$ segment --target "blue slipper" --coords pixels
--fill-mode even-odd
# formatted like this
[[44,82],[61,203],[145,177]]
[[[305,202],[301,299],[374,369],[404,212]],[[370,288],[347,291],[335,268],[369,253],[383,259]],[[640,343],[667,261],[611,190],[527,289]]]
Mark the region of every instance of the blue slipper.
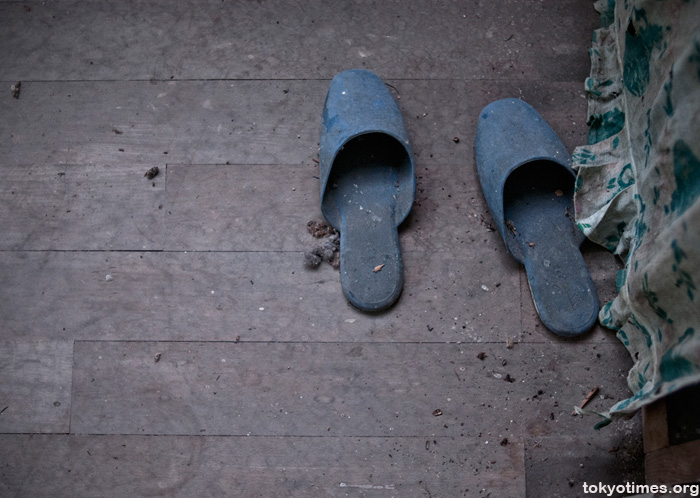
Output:
[[348,70],[336,75],[331,82],[325,103],[321,128],[320,153],[321,205],[324,218],[341,233],[340,248],[340,262],[341,284],[345,294],[351,303],[362,310],[375,311],[386,309],[398,299],[403,285],[403,268],[397,227],[407,216],[412,206],[415,190],[414,166],[407,133],[399,108],[384,83],[372,72],[364,70]]
[[595,288],[579,248],[585,237],[575,223],[573,201],[575,174],[571,168],[569,154],[553,130],[536,110],[519,99],[505,99],[488,104],[479,115],[476,136],[475,151],[478,174],[489,209],[511,255],[525,267],[531,292],[539,317],[547,328],[558,335],[569,337],[579,335],[592,327],[597,318],[599,304]]

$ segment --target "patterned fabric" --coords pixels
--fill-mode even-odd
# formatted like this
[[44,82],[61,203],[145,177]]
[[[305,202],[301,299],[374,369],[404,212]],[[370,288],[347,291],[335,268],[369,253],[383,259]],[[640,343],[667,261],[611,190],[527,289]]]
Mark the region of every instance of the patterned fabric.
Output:
[[589,97],[588,121],[589,127],[588,145],[576,148],[573,155],[574,168],[578,171],[575,199],[577,222],[587,236],[621,257],[626,265],[617,278],[618,296],[601,309],[599,320],[603,326],[613,329],[632,355],[634,365],[627,378],[634,395],[617,403],[604,413],[599,427],[618,417],[631,414],[643,406],[692,383],[700,382],[700,204],[700,0],[617,0],[599,0],[594,4],[606,26],[595,31],[591,51],[591,74],[584,84]]

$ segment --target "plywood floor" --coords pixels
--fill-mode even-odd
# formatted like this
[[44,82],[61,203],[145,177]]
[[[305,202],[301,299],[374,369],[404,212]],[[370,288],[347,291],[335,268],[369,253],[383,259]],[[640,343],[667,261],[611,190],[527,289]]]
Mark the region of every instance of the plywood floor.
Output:
[[[596,385],[601,390],[590,406],[602,410],[627,394],[628,354],[611,333],[598,327],[580,341],[559,341],[538,322],[523,270],[509,257],[492,223],[477,181],[472,147],[480,108],[500,97],[522,97],[544,115],[570,150],[586,140],[584,81],[589,69],[587,50],[598,19],[591,2],[581,0],[425,1],[307,1],[28,0],[0,2],[0,495],[4,497],[322,497],[564,497],[583,496],[582,482],[643,482],[640,418],[594,432],[594,420],[571,416],[572,408]],[[306,230],[307,221],[320,219],[317,155],[322,104],[331,76],[347,68],[370,68],[389,83],[407,122],[415,155],[418,189],[415,207],[400,232],[405,264],[405,287],[400,303],[380,316],[354,310],[342,296],[338,272],[326,264],[315,271],[304,268],[302,254],[317,243]],[[618,262],[601,248],[584,247],[602,301],[612,299]],[[143,174],[156,165],[160,173],[150,181]],[[9,87],[21,81],[18,100]]]

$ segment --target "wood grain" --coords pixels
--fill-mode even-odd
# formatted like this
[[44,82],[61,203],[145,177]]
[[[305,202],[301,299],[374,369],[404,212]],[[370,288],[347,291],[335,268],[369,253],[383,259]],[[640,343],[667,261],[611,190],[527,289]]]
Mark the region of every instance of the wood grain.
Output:
[[408,251],[404,256],[405,272],[404,292],[396,306],[383,314],[369,315],[352,308],[342,293],[338,272],[326,264],[315,270],[304,268],[302,253],[254,252],[229,253],[225,252],[0,252],[0,314],[3,318],[3,332],[6,339],[25,337],[40,338],[119,340],[230,340],[239,335],[243,341],[301,341],[458,342],[493,341],[505,343],[507,334],[520,326],[519,278],[517,270],[504,273],[497,254],[508,264],[510,260],[487,245],[478,247],[473,253],[459,258],[448,254],[426,257],[425,253]]
[[163,250],[163,204],[165,200],[165,172],[151,181],[144,178],[145,168],[131,165],[18,165],[2,167],[3,181],[0,185],[0,208],[4,214],[3,225],[3,236],[0,240],[0,250]]
[[[79,434],[158,434],[183,435],[402,437],[460,436],[480,440],[484,444],[498,444],[505,438],[517,438],[523,431],[542,437],[559,431],[590,431],[594,420],[585,423],[570,413],[590,384],[596,381],[609,396],[619,395],[617,363],[597,359],[595,346],[542,354],[539,345],[521,345],[509,351],[504,344],[275,343],[147,342],[78,341],[75,345],[72,432]],[[597,367],[594,374],[585,369],[591,363]],[[604,404],[599,401],[588,405],[593,409]]]
[[72,342],[55,340],[8,340],[4,337],[0,344],[0,433],[68,433],[71,413],[72,349]]
[[[321,114],[329,80],[189,81],[151,82],[145,81],[78,81],[72,82],[24,81],[20,99],[0,99],[0,165],[0,169],[6,165],[117,164],[161,167],[167,164],[221,164],[314,165],[313,158],[317,157]],[[499,98],[520,97],[536,107],[551,124],[569,150],[585,141],[586,102],[580,82],[437,80],[388,80],[402,111],[419,168],[442,164],[463,164],[476,185],[476,171],[473,161],[473,139],[479,111],[488,103]],[[453,141],[454,137],[462,138],[458,144]]]
[[693,483],[698,483],[700,479],[700,440],[696,440],[687,443],[671,446],[646,453],[645,458],[645,475],[647,484],[664,484],[669,485]]
[[0,435],[0,460],[3,464],[0,492],[3,496],[119,498],[154,496],[214,498],[224,496],[293,496],[316,497],[339,496],[456,496],[484,493],[506,498],[521,498],[525,494],[523,447],[522,442],[514,441],[507,446],[478,444],[461,438],[442,437],[420,438],[347,438],[325,437],[311,438],[172,436],[16,436]]
[[587,76],[589,62],[585,47],[590,46],[591,26],[596,24],[596,13],[590,5],[583,8],[574,0],[563,0],[546,6],[536,1],[512,2],[506,10],[490,2],[473,2],[467,5],[455,0],[441,0],[433,4],[375,1],[340,5],[314,0],[300,4],[277,0],[261,2],[182,1],[176,9],[168,1],[143,2],[132,0],[112,4],[63,0],[56,2],[0,3],[0,40],[4,48],[0,55],[0,67],[5,68],[4,76],[24,80],[40,80],[299,79],[328,79],[343,69],[358,67],[379,70],[387,77],[410,79],[485,79],[581,81]]
[[669,440],[666,405],[665,400],[662,399],[644,407],[642,411],[644,428],[643,437],[645,454],[648,454],[661,449],[669,447]]

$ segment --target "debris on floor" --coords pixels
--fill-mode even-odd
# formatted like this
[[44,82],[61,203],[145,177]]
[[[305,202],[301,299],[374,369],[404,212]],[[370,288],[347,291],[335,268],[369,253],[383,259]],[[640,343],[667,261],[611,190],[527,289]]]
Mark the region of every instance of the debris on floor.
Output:
[[19,99],[20,94],[21,82],[19,81],[10,87],[13,93],[13,98],[18,99]]
[[151,168],[143,175],[150,180],[157,176],[159,172],[159,167],[155,166]]
[[316,268],[324,261],[331,265],[333,268],[338,269],[340,265],[339,253],[340,241],[340,234],[335,229],[324,222],[310,221],[307,224],[307,229],[314,238],[324,238],[323,244],[315,247],[309,251],[305,252],[303,256],[305,266],[312,268]]
[[495,232],[497,230],[496,229],[491,222],[486,219],[483,215],[481,215],[480,220],[481,224],[486,227],[487,231],[491,232]]
[[317,247],[304,253],[304,263],[307,267],[314,268],[318,267],[321,263],[323,259],[322,254],[322,247]]
[[316,238],[320,238],[338,233],[336,230],[325,222],[318,222],[312,220],[307,223],[307,229],[312,236]]
[[[595,387],[591,389],[591,390],[582,401],[580,404],[578,408],[583,409],[599,391],[599,387],[595,385]],[[571,415],[576,415],[578,411],[574,410]]]

